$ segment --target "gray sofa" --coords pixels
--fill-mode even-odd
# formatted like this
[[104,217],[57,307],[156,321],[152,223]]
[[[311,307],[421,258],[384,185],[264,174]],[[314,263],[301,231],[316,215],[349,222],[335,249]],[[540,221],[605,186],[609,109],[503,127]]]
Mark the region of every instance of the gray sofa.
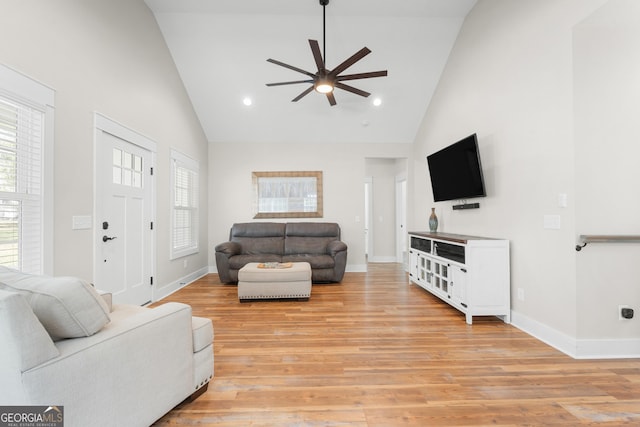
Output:
[[276,223],[272,222],[255,222],[253,223],[236,223],[231,227],[229,241],[219,244],[215,248],[216,263],[219,276],[222,283],[236,283],[238,279],[238,271],[248,262],[307,262],[311,265],[313,283],[341,282],[345,271],[347,255],[347,245],[340,240],[340,226],[335,223],[309,222]]

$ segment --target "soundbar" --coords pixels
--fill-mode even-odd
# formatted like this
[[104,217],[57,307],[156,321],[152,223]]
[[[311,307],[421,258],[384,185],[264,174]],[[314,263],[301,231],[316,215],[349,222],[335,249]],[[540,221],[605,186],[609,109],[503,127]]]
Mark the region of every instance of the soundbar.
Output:
[[470,203],[468,204],[463,204],[453,205],[453,210],[459,210],[472,209],[479,208],[481,204],[477,203]]

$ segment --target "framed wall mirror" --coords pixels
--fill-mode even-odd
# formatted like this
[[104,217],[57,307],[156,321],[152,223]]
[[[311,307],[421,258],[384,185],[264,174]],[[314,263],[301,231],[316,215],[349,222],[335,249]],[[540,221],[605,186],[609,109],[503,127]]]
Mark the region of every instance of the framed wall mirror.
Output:
[[322,171],[286,171],[284,172],[252,172],[252,177],[254,193],[254,219],[265,218],[319,218],[323,216],[323,196]]

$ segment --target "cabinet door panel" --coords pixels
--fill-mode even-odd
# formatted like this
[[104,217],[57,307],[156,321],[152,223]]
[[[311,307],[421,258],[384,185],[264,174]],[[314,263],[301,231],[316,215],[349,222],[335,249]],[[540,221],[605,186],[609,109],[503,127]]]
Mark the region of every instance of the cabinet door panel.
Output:
[[451,268],[452,280],[453,284],[452,288],[452,300],[456,303],[463,306],[463,307],[467,307],[467,300],[466,302],[467,294],[467,276],[466,269],[463,269],[457,266],[452,266]]

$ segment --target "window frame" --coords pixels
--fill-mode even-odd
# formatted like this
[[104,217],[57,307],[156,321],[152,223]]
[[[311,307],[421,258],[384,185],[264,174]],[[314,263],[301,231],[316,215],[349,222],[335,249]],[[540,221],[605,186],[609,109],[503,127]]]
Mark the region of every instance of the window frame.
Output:
[[[55,91],[39,82],[10,68],[0,64],[0,96],[7,100],[33,109],[42,113],[40,148],[40,167],[38,171],[40,175],[39,189],[39,217],[40,229],[37,234],[35,246],[39,246],[39,254],[29,257],[32,259],[26,268],[24,262],[19,268],[27,273],[36,274],[53,274],[54,257],[53,234],[54,225],[53,216],[53,187],[54,177],[53,173],[54,131]],[[22,246],[23,242],[19,242],[19,250],[25,250]]]
[[[171,207],[170,236],[170,261],[200,252],[199,251],[200,246],[199,225],[199,217],[200,213],[199,204],[199,162],[187,156],[176,150],[171,149],[170,187]],[[180,211],[186,211],[190,211],[190,217],[191,223],[190,228],[192,239],[187,246],[176,247],[176,214]],[[190,182],[195,186],[185,189],[190,195],[189,199],[190,201],[189,206],[178,206],[176,203],[176,195],[178,182],[176,182],[176,175],[178,168],[186,170],[191,176]]]

